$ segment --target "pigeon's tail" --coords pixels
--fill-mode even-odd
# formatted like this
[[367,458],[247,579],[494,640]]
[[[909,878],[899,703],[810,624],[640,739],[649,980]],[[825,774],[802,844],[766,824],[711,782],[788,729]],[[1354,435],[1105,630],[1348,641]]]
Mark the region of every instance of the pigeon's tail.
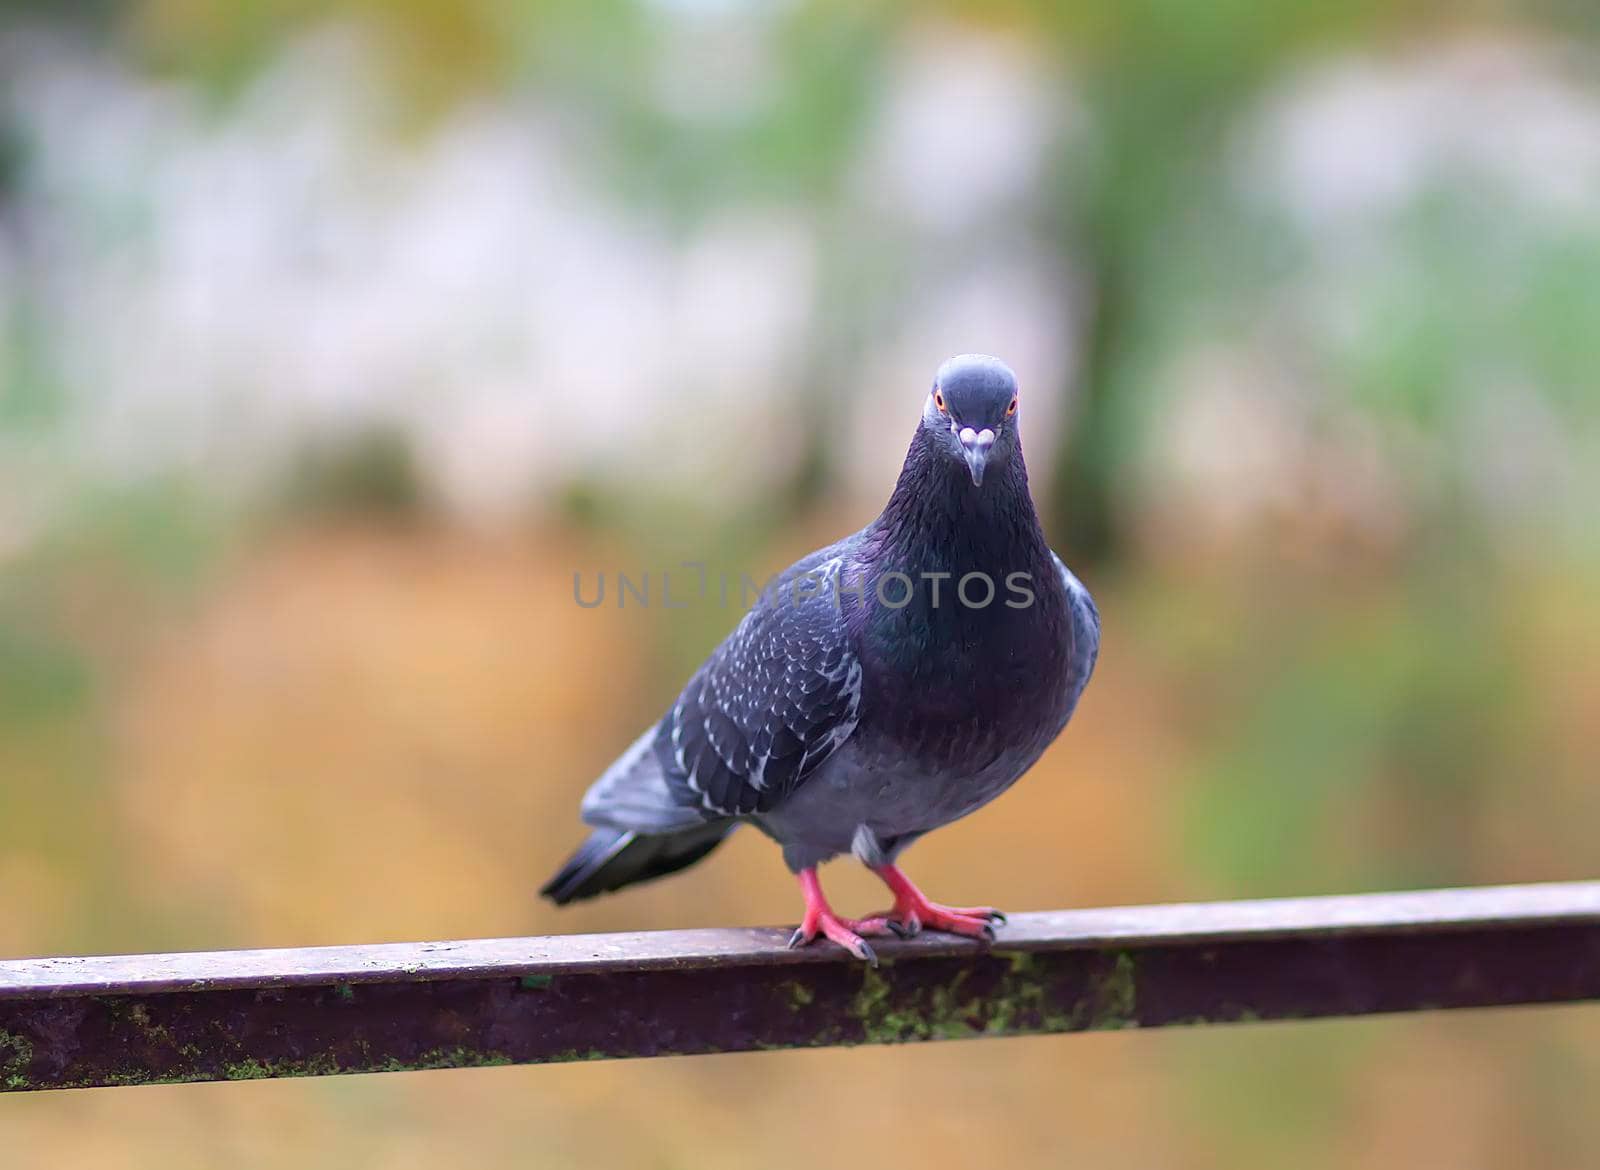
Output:
[[604,828],[596,829],[560,870],[539,892],[559,906],[670,874],[695,863],[716,847],[738,823],[720,820],[670,832],[653,834]]
[[702,807],[681,804],[671,791],[653,746],[659,731],[651,727],[629,748],[585,794],[581,815],[595,830],[540,892],[560,905],[673,873],[699,860],[716,847],[738,822],[725,819],[707,821]]

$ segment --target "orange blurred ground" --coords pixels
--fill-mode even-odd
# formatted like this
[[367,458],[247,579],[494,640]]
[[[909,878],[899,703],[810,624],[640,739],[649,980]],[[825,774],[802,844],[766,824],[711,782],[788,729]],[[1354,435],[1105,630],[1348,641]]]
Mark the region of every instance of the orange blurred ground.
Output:
[[[676,879],[558,913],[532,893],[578,838],[575,803],[586,782],[671,698],[677,665],[654,657],[661,611],[578,610],[571,602],[571,568],[616,563],[618,550],[593,537],[553,530],[511,539],[417,527],[390,530],[335,526],[285,530],[227,562],[198,594],[156,608],[117,638],[80,621],[79,634],[104,651],[91,762],[73,765],[47,727],[10,739],[0,760],[11,823],[0,868],[0,953],[280,945],[792,921],[798,899],[773,847],[743,833],[707,863]],[[1576,1009],[1406,1019],[339,1079],[12,1096],[0,1103],[0,1165],[7,1169],[493,1166],[814,1167],[819,1164],[1177,1167],[1580,1167],[1600,1142],[1600,1012]],[[936,895],[1021,909],[1269,893],[1208,862],[1185,828],[1193,767],[1251,694],[1195,694],[1166,637],[1144,637],[1139,623],[1157,621],[1137,587],[1113,580],[1099,589],[1108,628],[1103,666],[1072,728],[1031,776],[999,803],[918,846],[908,864]],[[1560,767],[1529,770],[1465,814],[1466,866],[1482,881],[1577,875],[1587,843],[1576,828],[1595,808],[1583,730],[1593,725],[1594,629],[1542,616],[1517,635],[1536,670],[1537,741]],[[1411,805],[1381,785],[1354,786],[1320,836],[1334,873],[1359,872],[1359,858],[1406,846],[1382,830]],[[878,891],[848,863],[826,872],[843,903],[865,910]],[[69,790],[77,773],[103,776],[104,795]],[[706,647],[729,618],[706,614]]]

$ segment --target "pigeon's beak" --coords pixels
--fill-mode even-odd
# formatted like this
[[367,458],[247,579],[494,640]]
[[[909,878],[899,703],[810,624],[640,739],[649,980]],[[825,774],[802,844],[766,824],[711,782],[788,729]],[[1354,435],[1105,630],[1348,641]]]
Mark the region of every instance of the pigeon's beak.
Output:
[[981,486],[994,442],[996,437],[994,431],[987,428],[977,431],[970,427],[966,427],[957,434],[974,485]]

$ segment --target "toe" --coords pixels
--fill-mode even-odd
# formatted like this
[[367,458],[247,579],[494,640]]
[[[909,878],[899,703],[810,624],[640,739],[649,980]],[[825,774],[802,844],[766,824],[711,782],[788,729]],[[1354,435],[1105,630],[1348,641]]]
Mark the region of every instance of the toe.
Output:
[[852,932],[845,930],[829,933],[830,938],[856,958],[873,966],[877,966],[877,958],[874,950],[863,938]]
[[847,919],[841,920],[842,926],[858,935],[872,937],[880,937],[898,933],[894,922],[886,916],[877,915],[865,918],[853,920]]
[[890,928],[901,938],[913,938],[922,932],[925,923],[916,912],[907,912],[889,921]]
[[993,926],[987,919],[950,912],[946,912],[931,917],[927,925],[929,929],[990,941],[994,941],[995,937]]
[[855,957],[876,967],[878,963],[877,956],[872,948],[857,931],[858,923],[831,917],[823,918],[819,925],[822,933],[829,939],[842,947]]

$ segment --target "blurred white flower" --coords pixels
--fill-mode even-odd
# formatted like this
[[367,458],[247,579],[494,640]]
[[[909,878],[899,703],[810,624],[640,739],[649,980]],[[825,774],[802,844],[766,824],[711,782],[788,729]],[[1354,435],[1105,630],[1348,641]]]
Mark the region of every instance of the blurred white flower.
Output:
[[994,229],[993,218],[1018,210],[1036,199],[1055,140],[1069,128],[1070,95],[1051,81],[1047,63],[1020,43],[970,28],[933,24],[916,27],[891,64],[885,102],[871,131],[855,182],[863,203],[939,234]]
[[1343,59],[1293,75],[1277,94],[1269,95],[1244,133],[1240,190],[1260,193],[1287,209],[1305,229],[1330,242],[1361,222],[1403,211],[1430,185],[1486,183],[1539,203],[1546,214],[1593,217],[1600,208],[1600,91],[1578,79],[1569,61],[1551,49],[1507,39],[1463,41],[1411,57]]
[[[201,476],[214,493],[251,494],[274,482],[297,449],[381,427],[408,435],[433,487],[462,513],[492,518],[524,507],[536,494],[580,477],[680,493],[710,507],[737,505],[783,480],[803,453],[796,396],[815,392],[819,271],[831,246],[799,210],[730,204],[686,234],[669,234],[585,172],[584,156],[533,93],[514,91],[456,111],[418,142],[395,141],[369,44],[355,28],[330,28],[293,45],[224,108],[207,106],[193,89],[134,74],[114,60],[63,39],[34,38],[5,59],[24,134],[38,148],[20,197],[33,247],[13,284],[23,283],[70,399],[57,442],[63,462],[85,476],[136,476],[170,468]],[[859,414],[839,421],[846,482],[881,498],[904,449],[924,384],[939,360],[959,350],[991,349],[1016,365],[1029,389],[1030,457],[1046,467],[1071,363],[1073,312],[1062,281],[1017,218],[1038,198],[1043,154],[1057,128],[1039,63],[1016,44],[975,34],[920,33],[906,47],[856,171],[863,213],[893,216],[908,278],[890,289],[851,293],[893,324],[860,358]],[[717,12],[661,13],[678,31],[664,39],[658,98],[682,117],[723,102],[705,87],[705,52],[725,44]],[[771,46],[752,40],[734,55],[759,72]],[[893,417],[893,427],[855,425],[860,417]],[[963,231],[962,248],[952,253],[941,239]]]

